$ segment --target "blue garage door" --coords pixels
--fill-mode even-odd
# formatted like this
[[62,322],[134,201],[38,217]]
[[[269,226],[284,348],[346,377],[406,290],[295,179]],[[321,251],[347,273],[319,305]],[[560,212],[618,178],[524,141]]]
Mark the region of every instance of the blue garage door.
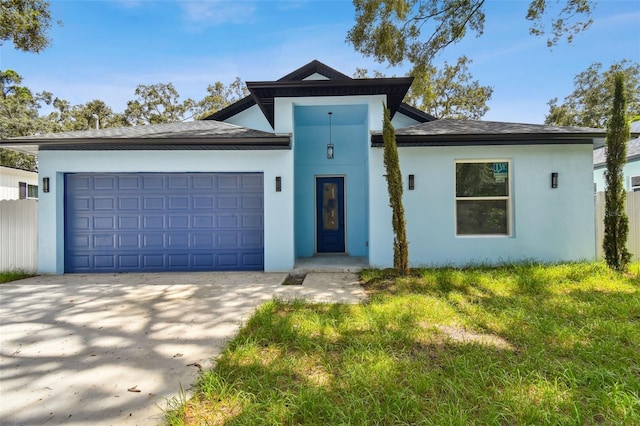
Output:
[[150,173],[104,174],[89,173],[85,174],[66,174],[65,179],[65,272],[110,272],[263,270],[263,175],[259,173],[202,173],[170,174]]

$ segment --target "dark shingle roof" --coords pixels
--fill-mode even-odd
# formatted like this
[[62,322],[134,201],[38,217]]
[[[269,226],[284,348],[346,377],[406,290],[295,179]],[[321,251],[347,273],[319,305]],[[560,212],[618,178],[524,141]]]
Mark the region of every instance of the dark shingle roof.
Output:
[[279,135],[216,121],[193,121],[191,122],[171,123],[129,127],[112,128],[47,134],[6,139],[0,145],[12,145],[16,146],[37,144],[41,146],[80,145],[87,147],[93,147],[101,145],[118,146],[135,145],[139,146],[150,145],[168,145],[185,146],[189,145],[208,146],[239,146],[289,147],[290,137],[286,135]]
[[[399,146],[440,146],[473,145],[528,144],[561,143],[593,143],[593,138],[603,138],[606,134],[606,130],[580,127],[565,127],[531,124],[500,122],[450,119],[441,119],[396,130],[396,138]],[[372,136],[372,146],[382,146],[382,133],[377,133]]]
[[[636,138],[629,141],[627,145],[627,162],[633,161],[639,159],[640,159],[640,138]],[[606,163],[606,154],[605,147],[601,147],[594,150],[593,155],[594,167],[597,168],[604,167]]]

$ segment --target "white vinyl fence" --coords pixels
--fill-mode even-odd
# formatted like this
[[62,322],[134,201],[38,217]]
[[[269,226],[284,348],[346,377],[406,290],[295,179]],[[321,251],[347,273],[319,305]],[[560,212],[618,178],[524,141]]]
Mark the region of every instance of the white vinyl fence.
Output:
[[[626,202],[626,212],[629,219],[629,231],[627,245],[628,250],[632,255],[632,259],[636,260],[640,260],[640,192],[628,192]],[[604,236],[605,192],[599,192],[596,194],[595,205],[596,227],[596,254],[598,259],[604,259],[604,253],[602,248]]]
[[0,200],[0,271],[5,271],[19,269],[34,271],[37,269],[37,228],[38,224],[37,213],[37,200]]

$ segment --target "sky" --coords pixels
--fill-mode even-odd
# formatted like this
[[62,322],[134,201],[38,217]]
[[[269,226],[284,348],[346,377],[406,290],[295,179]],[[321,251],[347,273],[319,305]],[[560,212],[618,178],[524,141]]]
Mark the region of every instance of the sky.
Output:
[[[45,90],[76,105],[100,98],[116,112],[124,111],[127,101],[135,99],[134,89],[140,84],[173,83],[183,100],[188,97],[198,100],[205,96],[207,86],[218,81],[229,84],[238,76],[244,81],[275,80],[315,59],[350,76],[359,68],[380,71],[387,75],[403,76],[408,70],[409,64],[391,68],[357,52],[344,40],[355,21],[354,8],[350,0],[182,0],[50,0],[52,17],[63,22],[51,29],[52,46],[39,54],[19,52],[7,41],[0,48],[0,70],[13,69],[23,77],[23,84],[36,92]],[[453,64],[461,54],[472,60],[469,71],[480,84],[493,87],[494,91],[484,120],[542,124],[547,113],[549,100],[556,97],[561,100],[574,90],[573,78],[595,62],[601,62],[605,70],[614,62],[624,59],[640,62],[640,0],[600,0],[593,15],[594,23],[587,31],[577,35],[571,45],[564,42],[550,50],[546,45],[546,39],[528,35],[529,22],[525,18],[528,0],[487,0],[485,29],[482,37],[471,36],[446,50],[434,60],[434,65]]]

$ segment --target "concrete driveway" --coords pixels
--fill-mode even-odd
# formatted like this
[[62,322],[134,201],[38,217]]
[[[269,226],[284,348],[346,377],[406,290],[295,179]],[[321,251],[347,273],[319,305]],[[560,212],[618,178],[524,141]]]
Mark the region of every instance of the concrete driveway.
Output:
[[308,286],[280,286],[287,274],[281,273],[165,273],[161,274],[128,274],[43,276],[0,285],[0,425],[68,424],[73,425],[148,425],[162,422],[167,400],[177,395],[181,387],[186,390],[194,383],[200,368],[208,368],[227,340],[235,335],[242,321],[247,319],[257,306],[275,296],[285,298],[302,297],[325,301],[359,301],[364,295],[351,274],[310,274]]

